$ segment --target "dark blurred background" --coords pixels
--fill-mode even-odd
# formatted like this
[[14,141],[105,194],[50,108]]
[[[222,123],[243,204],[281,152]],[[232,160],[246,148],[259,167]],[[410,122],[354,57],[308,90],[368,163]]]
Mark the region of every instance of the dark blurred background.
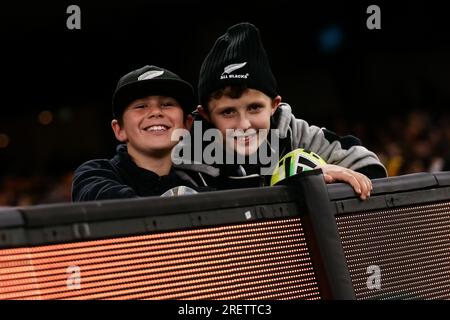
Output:
[[[103,1],[62,1],[52,4],[43,1],[2,4],[0,15],[0,28],[2,72],[0,124],[0,206],[70,201],[70,185],[73,170],[83,162],[95,158],[110,158],[114,155],[116,142],[110,128],[111,114],[111,97],[119,77],[132,70],[147,64],[154,64],[174,71],[195,85],[201,63],[217,37],[233,24],[244,21],[252,22],[260,29],[283,100],[291,104],[297,117],[319,126],[324,126],[341,134],[356,134],[367,147],[377,153],[392,175],[424,171],[449,170],[450,115],[448,111],[450,103],[450,29],[444,3],[394,1],[328,2],[307,3],[292,1],[180,1],[121,1],[117,3]],[[381,10],[381,30],[370,30],[366,28],[367,6],[377,4]],[[70,30],[66,28],[67,7],[74,4],[81,8],[81,30]]]

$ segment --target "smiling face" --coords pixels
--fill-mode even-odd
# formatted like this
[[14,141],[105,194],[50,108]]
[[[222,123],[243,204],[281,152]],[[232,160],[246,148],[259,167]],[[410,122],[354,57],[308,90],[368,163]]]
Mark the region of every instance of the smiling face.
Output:
[[262,142],[267,138],[268,131],[270,128],[270,118],[277,108],[281,100],[280,95],[272,99],[261,91],[253,89],[245,89],[238,97],[228,94],[226,88],[223,95],[217,98],[213,97],[208,104],[208,111],[201,107],[198,109],[201,115],[215,126],[223,135],[227,149],[235,151],[240,154],[245,155],[250,155],[257,151]]
[[168,154],[177,143],[177,141],[171,141],[171,135],[175,129],[185,128],[182,108],[175,98],[163,96],[148,96],[144,98],[135,100],[128,105],[123,114],[121,124],[118,120],[113,120],[112,127],[116,137],[119,141],[127,143],[128,151],[131,155],[147,155]]

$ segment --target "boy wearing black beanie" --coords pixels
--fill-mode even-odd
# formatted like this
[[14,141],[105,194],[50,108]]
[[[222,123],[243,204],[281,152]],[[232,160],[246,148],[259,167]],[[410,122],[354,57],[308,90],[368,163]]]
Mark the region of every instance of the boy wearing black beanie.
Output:
[[[248,156],[254,153],[264,143],[268,142],[270,130],[277,130],[279,142],[279,158],[296,148],[303,148],[316,153],[326,161],[326,165],[321,166],[326,182],[342,181],[350,184],[363,200],[368,197],[372,188],[370,178],[386,177],[386,170],[374,153],[361,146],[359,139],[351,136],[340,137],[328,130],[310,125],[303,120],[294,118],[289,105],[281,102],[281,98],[278,94],[276,80],[271,70],[269,61],[261,40],[259,30],[251,23],[240,23],[229,28],[226,33],[218,38],[202,64],[199,76],[198,91],[200,103],[197,109],[198,114],[212,126],[218,129],[224,138],[225,149]],[[267,178],[259,174],[259,165],[226,165],[215,165],[221,172],[214,182],[220,188],[237,188],[267,185]],[[225,140],[230,134],[230,128],[232,140]]]

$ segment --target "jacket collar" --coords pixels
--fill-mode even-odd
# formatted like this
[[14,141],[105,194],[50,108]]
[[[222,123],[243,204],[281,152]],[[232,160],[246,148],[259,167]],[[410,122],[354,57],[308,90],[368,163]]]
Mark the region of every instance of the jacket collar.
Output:
[[128,172],[132,174],[134,178],[143,181],[158,181],[175,179],[176,175],[173,166],[170,170],[169,174],[166,176],[160,176],[154,172],[140,167],[133,161],[127,150],[127,146],[125,144],[121,144],[117,146],[116,151],[117,153],[113,160],[119,166],[123,167]]

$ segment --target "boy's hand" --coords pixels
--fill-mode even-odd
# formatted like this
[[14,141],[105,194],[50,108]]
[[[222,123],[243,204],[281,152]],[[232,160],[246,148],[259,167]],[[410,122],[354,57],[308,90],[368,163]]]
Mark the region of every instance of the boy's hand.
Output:
[[354,188],[355,192],[359,194],[361,199],[364,200],[370,197],[370,193],[372,190],[372,183],[369,178],[362,174],[346,168],[335,165],[327,164],[319,167],[323,170],[324,179],[326,183],[331,183],[339,181],[348,183]]

